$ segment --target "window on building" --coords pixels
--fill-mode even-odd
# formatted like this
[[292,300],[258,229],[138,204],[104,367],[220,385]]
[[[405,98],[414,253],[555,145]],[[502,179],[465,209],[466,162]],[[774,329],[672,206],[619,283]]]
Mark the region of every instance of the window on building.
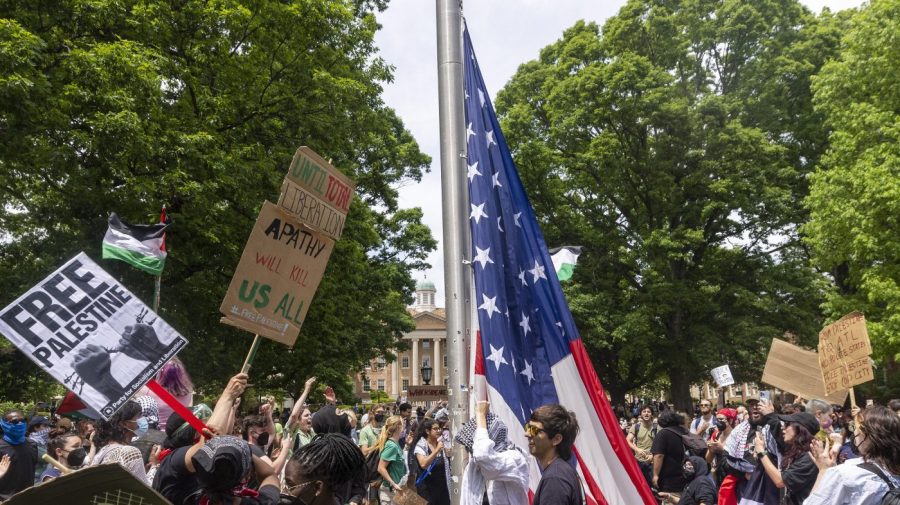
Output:
[[384,358],[378,358],[375,363],[375,369],[376,371],[381,370],[385,368],[386,362]]
[[430,349],[431,345],[431,343],[429,340],[425,340],[421,342],[422,344],[422,348],[425,349]]
[[378,379],[377,383],[378,385],[378,390],[381,391],[385,391],[385,379]]
[[445,377],[443,383],[443,384],[445,387],[449,386],[449,379]]
[[370,392],[371,390],[371,385],[369,381],[364,381],[362,384],[364,393],[365,392]]
[[402,382],[402,391],[408,391],[409,387],[409,382],[411,382],[407,379],[403,379]]
[[410,360],[408,356],[403,356],[401,359],[401,367],[404,368],[408,369],[410,364]]
[[445,354],[443,357],[442,361],[445,368],[448,366],[448,356]]
[[423,357],[422,362],[422,367],[431,367],[431,364],[430,357]]

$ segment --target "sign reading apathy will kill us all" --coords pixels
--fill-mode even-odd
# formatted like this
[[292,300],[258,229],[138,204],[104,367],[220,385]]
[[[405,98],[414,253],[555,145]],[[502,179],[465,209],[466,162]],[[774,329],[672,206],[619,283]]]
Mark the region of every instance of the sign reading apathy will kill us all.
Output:
[[52,376],[71,390],[105,419],[109,418],[169,360],[188,343],[184,338],[129,291],[82,252],[67,262],[0,312],[0,332],[18,348]]
[[292,214],[272,203],[265,201],[253,228],[220,309],[227,323],[293,347],[323,274],[335,243],[327,236],[304,225]]

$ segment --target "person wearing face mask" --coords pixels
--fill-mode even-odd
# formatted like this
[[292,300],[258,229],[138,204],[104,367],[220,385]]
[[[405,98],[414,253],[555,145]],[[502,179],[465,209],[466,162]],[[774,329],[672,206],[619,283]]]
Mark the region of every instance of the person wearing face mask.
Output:
[[725,458],[724,449],[725,443],[736,425],[737,411],[731,408],[724,408],[717,411],[715,428],[708,442],[708,451],[706,457],[706,462],[712,469],[713,478],[717,488],[721,487],[721,485],[725,477]]
[[[200,441],[188,455],[190,459],[186,463],[186,471],[195,475],[200,488],[199,500],[193,503],[200,505],[276,505],[280,499],[279,482],[273,468],[259,457],[252,456],[248,442],[238,437],[228,435],[214,437],[204,443]],[[261,483],[257,489],[250,485],[251,479]]]
[[682,462],[682,476],[686,484],[680,495],[674,495],[670,493],[660,492],[659,496],[669,503],[683,505],[713,505],[717,504],[716,489],[709,472],[705,459],[695,456],[691,456]]
[[35,473],[36,478],[42,473],[46,465],[42,459],[44,454],[47,454],[47,446],[49,438],[50,428],[50,424],[47,418],[39,415],[34,415],[29,421],[26,436],[30,442],[34,444],[37,449],[39,461],[36,466]]
[[364,455],[368,455],[374,448],[379,438],[385,418],[385,414],[386,410],[384,404],[376,404],[370,410],[368,417],[368,422],[359,433],[359,445]]
[[287,464],[285,472],[285,481],[286,493],[282,494],[280,504],[285,505],[340,505],[345,502],[339,500],[337,490],[347,487],[361,471],[365,463],[361,450],[345,435],[333,433],[316,436],[311,442],[298,449]]
[[[87,454],[87,452],[82,445],[82,439],[78,434],[62,429],[53,429],[50,434],[47,454],[63,466],[71,470],[75,470],[81,468],[84,464]],[[38,480],[38,483],[43,483],[55,479],[61,475],[61,471],[53,465],[47,465]]]
[[17,493],[33,485],[34,481],[34,469],[39,460],[36,446],[26,438],[27,423],[24,416],[20,410],[12,410],[5,413],[0,423],[0,429],[2,429],[2,439],[0,439],[0,457],[9,462],[5,473],[0,478],[0,500],[4,500]]
[[149,428],[148,421],[142,415],[140,403],[130,400],[107,421],[99,421],[94,436],[94,445],[97,451],[90,464],[91,466],[95,466],[107,463],[118,463],[141,481],[150,484],[140,450],[128,444],[135,438],[144,435]]

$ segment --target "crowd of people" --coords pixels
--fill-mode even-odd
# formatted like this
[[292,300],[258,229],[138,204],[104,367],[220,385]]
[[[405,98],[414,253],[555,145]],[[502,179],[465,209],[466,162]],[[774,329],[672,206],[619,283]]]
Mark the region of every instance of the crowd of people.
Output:
[[19,410],[7,411],[0,422],[0,501],[88,466],[116,464],[176,505],[347,505],[407,503],[450,505],[452,443],[461,444],[470,455],[462,479],[462,505],[524,505],[529,501],[529,465],[533,457],[544,475],[533,494],[534,505],[581,505],[584,501],[580,480],[571,463],[572,447],[579,428],[574,414],[560,405],[546,405],[535,410],[525,428],[529,446],[519,448],[507,438],[507,426],[490,411],[489,402],[478,402],[476,415],[451,435],[446,403],[438,403],[429,410],[406,403],[390,405],[375,404],[358,419],[356,410],[339,408],[333,390],[324,388],[324,404],[311,413],[308,403],[316,378],[309,379],[292,409],[279,412],[273,398],[266,398],[247,415],[241,415],[241,398],[247,386],[248,375],[241,373],[232,377],[213,406],[194,402],[193,385],[183,364],[175,358],[161,369],[155,380],[202,424],[190,422],[150,390],[143,389],[107,420],[82,419],[76,422],[63,416],[26,416]]
[[815,505],[848,504],[859,505],[900,504],[900,400],[891,400],[887,406],[869,405],[864,409],[846,409],[817,399],[779,405],[767,398],[752,396],[745,399],[744,405],[715,408],[709,400],[702,400],[692,414],[657,404],[637,405],[631,413],[636,414],[633,423],[620,419],[626,439],[647,481],[660,503],[687,505]]

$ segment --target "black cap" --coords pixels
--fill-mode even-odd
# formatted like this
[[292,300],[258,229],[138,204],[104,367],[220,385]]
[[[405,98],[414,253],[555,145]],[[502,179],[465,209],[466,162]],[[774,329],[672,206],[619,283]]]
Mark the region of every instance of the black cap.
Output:
[[810,434],[814,435],[820,431],[820,425],[817,419],[812,414],[804,412],[798,412],[798,413],[787,415],[777,415],[778,419],[787,423],[795,423],[800,425],[807,429]]

